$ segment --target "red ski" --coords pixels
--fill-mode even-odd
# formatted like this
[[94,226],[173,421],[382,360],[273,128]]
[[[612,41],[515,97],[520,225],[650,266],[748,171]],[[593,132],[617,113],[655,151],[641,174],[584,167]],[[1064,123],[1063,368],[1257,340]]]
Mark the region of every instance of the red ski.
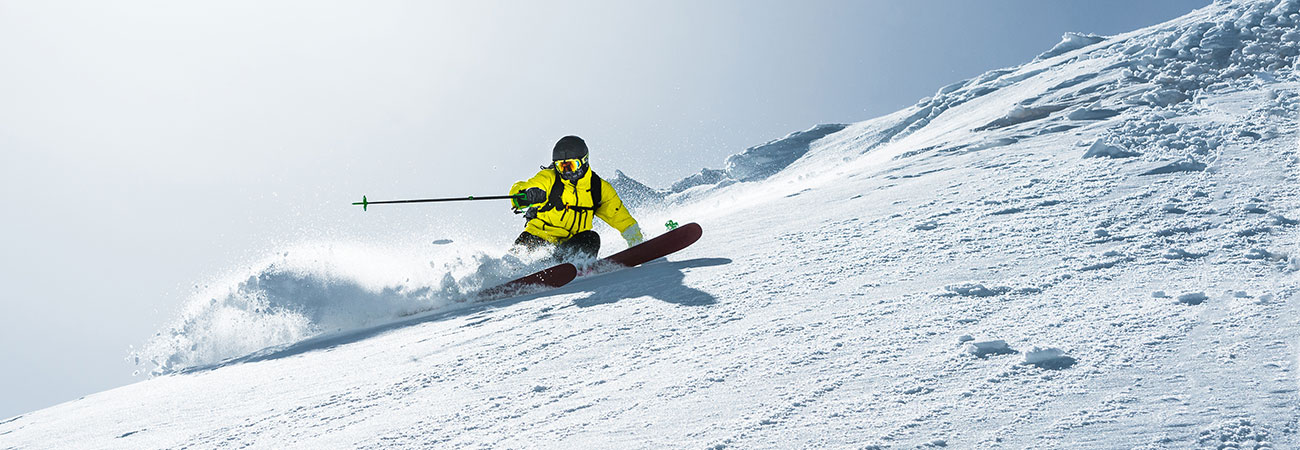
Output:
[[671,254],[686,248],[700,239],[702,235],[702,228],[696,223],[688,223],[649,240],[598,261],[584,270],[583,275],[608,271],[608,270],[625,267],[633,267]]
[[562,263],[497,286],[485,289],[479,292],[478,296],[480,300],[488,300],[508,295],[517,294],[534,287],[548,287],[555,288],[562,287],[577,277],[577,269],[572,263]]
[[[700,239],[703,230],[697,223],[688,223],[659,236],[595,262],[583,269],[583,275],[607,272],[621,268],[633,267],[660,258],[684,249]],[[543,270],[500,285],[485,289],[478,294],[480,302],[517,294],[540,287],[559,288],[575,279],[578,275],[578,269],[571,263],[563,263]]]

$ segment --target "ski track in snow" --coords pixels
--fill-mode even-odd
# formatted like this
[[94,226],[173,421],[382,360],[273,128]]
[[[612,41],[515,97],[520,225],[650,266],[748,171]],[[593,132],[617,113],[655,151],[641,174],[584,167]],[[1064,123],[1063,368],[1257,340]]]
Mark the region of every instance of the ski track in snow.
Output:
[[[1300,3],[1285,1],[1218,3],[1168,23],[1105,39],[1075,34],[1033,62],[948,86],[913,107],[797,145],[766,144],[752,154],[783,165],[766,182],[745,182],[707,171],[684,189],[647,194],[647,205],[662,201],[677,221],[699,221],[706,230],[702,241],[665,261],[582,280],[550,292],[426,313],[397,322],[291,343],[212,367],[166,375],[0,422],[0,448],[446,447],[789,448],[1294,448],[1299,445],[1300,233],[1300,78],[1292,66],[1300,49]],[[661,223],[671,217],[649,206],[637,213],[644,224]],[[764,152],[781,147],[805,153],[793,162]],[[729,165],[751,167],[738,156]]]

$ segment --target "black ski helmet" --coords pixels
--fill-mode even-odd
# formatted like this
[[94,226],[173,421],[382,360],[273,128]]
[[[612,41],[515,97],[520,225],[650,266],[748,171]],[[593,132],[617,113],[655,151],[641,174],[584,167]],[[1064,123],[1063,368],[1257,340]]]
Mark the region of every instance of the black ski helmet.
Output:
[[588,147],[581,137],[569,135],[562,138],[556,143],[553,149],[552,160],[556,161],[568,159],[578,159],[588,156]]

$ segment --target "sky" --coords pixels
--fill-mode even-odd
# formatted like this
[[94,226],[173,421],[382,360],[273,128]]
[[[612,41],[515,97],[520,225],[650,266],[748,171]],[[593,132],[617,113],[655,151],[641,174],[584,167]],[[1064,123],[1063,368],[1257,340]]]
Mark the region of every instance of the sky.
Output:
[[574,133],[588,140],[594,170],[609,177],[616,169],[658,188],[706,167],[721,167],[725,156],[819,123],[853,123],[896,111],[950,83],[1027,61],[1056,44],[1064,31],[1115,34],[1162,22],[1208,4],[1210,0],[1126,1],[953,0],[937,1],[464,1],[0,1],[0,192],[7,201],[0,223],[0,296],[0,419],[141,380],[126,356],[167,323],[197,286],[250,261],[303,241],[416,242],[452,237],[503,250],[523,225],[502,203],[407,205],[361,212],[348,204],[366,194],[371,199],[504,194],[511,183],[534,174],[557,138]]

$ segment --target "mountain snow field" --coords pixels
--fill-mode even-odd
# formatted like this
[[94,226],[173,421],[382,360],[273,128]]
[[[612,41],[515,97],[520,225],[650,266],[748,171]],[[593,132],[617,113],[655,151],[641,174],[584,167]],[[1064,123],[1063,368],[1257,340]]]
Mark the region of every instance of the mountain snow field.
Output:
[[[437,255],[352,243],[303,244],[213,284],[192,297],[174,323],[134,353],[148,380],[0,421],[0,448],[999,448],[1300,449],[1300,110],[1300,0],[1222,1],[1166,23],[1113,37],[1073,33],[1032,61],[950,85],[896,113],[859,123],[818,125],[733,155],[722,169],[705,169],[664,189],[649,188],[626,173],[607,174],[649,235],[669,220],[701,223],[705,237],[684,251],[643,266],[576,280],[563,288],[485,303],[470,302],[475,292],[539,264],[460,242],[438,242]],[[622,242],[615,231],[603,228],[606,255]]]

